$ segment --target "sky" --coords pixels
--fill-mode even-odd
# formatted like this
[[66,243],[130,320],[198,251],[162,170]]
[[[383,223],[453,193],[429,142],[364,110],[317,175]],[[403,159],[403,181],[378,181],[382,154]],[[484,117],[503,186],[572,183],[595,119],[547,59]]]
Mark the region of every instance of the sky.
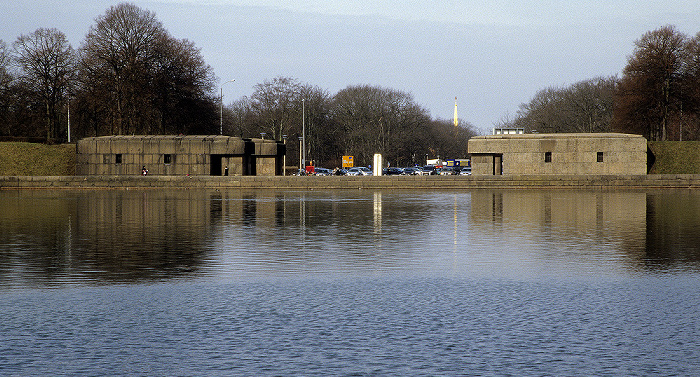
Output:
[[[435,118],[452,120],[456,96],[459,118],[487,134],[495,124],[515,117],[520,104],[527,103],[541,89],[566,86],[595,77],[621,75],[636,41],[645,33],[666,25],[674,25],[681,32],[694,37],[700,30],[700,1],[696,0],[516,0],[479,1],[463,0],[385,0],[363,1],[313,0],[286,1],[279,0],[132,0],[137,6],[155,13],[157,18],[174,37],[193,41],[219,79],[218,91],[223,91],[225,104],[252,94],[255,85],[279,76],[289,77],[326,90],[332,95],[351,85],[368,85],[407,92]],[[10,44],[21,34],[28,34],[39,28],[55,28],[65,33],[73,47],[77,49],[97,17],[121,1],[96,0],[0,0],[0,39]]]

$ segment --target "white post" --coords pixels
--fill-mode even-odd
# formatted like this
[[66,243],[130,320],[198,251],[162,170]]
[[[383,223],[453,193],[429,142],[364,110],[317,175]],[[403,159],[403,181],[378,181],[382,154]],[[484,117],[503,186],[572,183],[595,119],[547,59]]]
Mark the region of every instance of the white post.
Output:
[[382,155],[380,154],[374,154],[373,175],[376,176],[382,176],[382,168],[383,164],[382,159]]

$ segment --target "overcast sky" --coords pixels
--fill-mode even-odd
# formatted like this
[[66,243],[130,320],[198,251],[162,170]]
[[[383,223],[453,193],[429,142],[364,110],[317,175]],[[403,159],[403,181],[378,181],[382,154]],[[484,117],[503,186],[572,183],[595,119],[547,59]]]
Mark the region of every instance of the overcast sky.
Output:
[[[132,2],[142,8],[152,11],[174,37],[194,41],[221,81],[236,80],[223,86],[225,104],[251,94],[254,85],[278,76],[286,76],[327,90],[332,94],[350,85],[367,84],[408,92],[436,118],[451,119],[457,96],[459,117],[487,132],[499,120],[516,115],[519,104],[528,102],[538,90],[553,86],[564,86],[599,76],[620,75],[636,41],[646,32],[670,24],[690,36],[700,32],[700,0],[531,0],[468,1],[464,0],[386,0],[364,1],[310,0],[293,1],[271,0],[137,0]],[[40,27],[59,29],[67,35],[74,48],[78,48],[95,18],[120,1],[92,0],[51,1],[25,0],[0,0],[0,38],[10,45],[19,35],[32,32]]]

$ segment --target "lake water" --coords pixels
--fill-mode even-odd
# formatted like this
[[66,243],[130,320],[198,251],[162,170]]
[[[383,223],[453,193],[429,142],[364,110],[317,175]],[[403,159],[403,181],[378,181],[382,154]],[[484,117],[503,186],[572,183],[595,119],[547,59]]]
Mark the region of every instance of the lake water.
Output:
[[700,371],[700,192],[683,190],[649,191],[509,190],[432,191],[400,190],[295,191],[141,190],[0,190],[0,375],[345,375],[349,376],[404,375],[698,375]]

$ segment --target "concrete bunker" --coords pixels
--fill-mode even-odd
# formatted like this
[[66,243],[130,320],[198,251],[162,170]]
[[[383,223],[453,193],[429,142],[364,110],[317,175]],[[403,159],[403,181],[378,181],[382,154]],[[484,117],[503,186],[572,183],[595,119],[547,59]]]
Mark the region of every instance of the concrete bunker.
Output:
[[471,157],[473,175],[642,175],[647,174],[647,142],[644,136],[614,133],[597,133],[563,134],[504,134],[472,137],[469,141],[468,147]]
[[110,136],[83,138],[76,143],[77,155],[77,175],[140,175],[143,168],[147,169],[149,175],[177,175],[244,176],[253,175],[264,176],[283,175],[283,158],[286,151],[284,143],[272,140],[256,139],[247,139],[225,136],[176,136],[155,135],[151,136]]

